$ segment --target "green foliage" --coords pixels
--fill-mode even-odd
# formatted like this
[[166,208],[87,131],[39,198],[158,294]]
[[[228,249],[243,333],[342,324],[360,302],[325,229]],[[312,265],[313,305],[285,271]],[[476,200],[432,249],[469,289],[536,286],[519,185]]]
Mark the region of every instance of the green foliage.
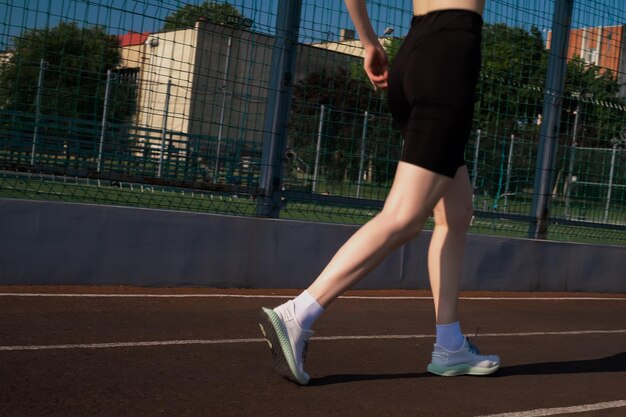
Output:
[[[405,38],[391,37],[386,38],[382,38],[381,43],[387,54],[388,59],[391,67],[400,48],[404,39]],[[360,80],[369,84],[369,81],[365,72],[363,68],[363,60],[359,60],[351,63],[349,70],[351,78],[355,79]]]
[[[500,24],[488,25],[484,29],[482,78],[479,87],[480,102],[477,108],[476,119],[482,128],[490,128],[506,129],[511,133],[515,133],[532,124],[543,110],[544,87],[547,68],[548,54],[540,31],[533,26],[529,31]],[[580,113],[579,123],[585,125],[584,146],[606,146],[606,141],[620,133],[625,127],[623,106],[626,106],[626,100],[617,97],[619,90],[619,84],[614,74],[597,66],[587,64],[578,56],[568,62],[561,125],[562,136],[571,136],[577,106]],[[529,131],[538,131],[538,126]]]
[[576,136],[578,146],[609,148],[611,139],[619,137],[622,132],[626,131],[626,99],[618,97],[619,84],[614,74],[595,65],[586,64],[582,58],[577,57],[568,62],[566,83],[565,88],[566,92],[563,105],[564,109],[564,128],[561,132],[571,139],[573,135],[576,111],[579,115]]
[[[474,117],[474,129],[481,129],[481,164],[489,169],[481,168],[479,185],[480,191],[495,195],[503,192],[504,180],[504,171],[506,167],[511,135],[515,135],[518,144],[538,143],[540,126],[536,122],[543,109],[543,89],[547,64],[547,53],[544,47],[542,33],[534,26],[528,31],[521,28],[511,27],[504,24],[484,24],[482,45],[483,59],[480,78],[477,88],[477,98]],[[529,180],[528,160],[536,150],[536,146],[529,145],[530,155],[521,151],[513,160],[513,166],[524,167],[524,169],[513,170],[511,181],[515,190],[517,184],[526,184]]]
[[[108,70],[115,70],[121,60],[118,38],[106,33],[103,27],[80,28],[76,23],[61,22],[58,26],[48,29],[27,31],[15,40],[15,49],[11,57],[0,69],[0,102],[5,111],[21,115],[27,130],[34,122],[38,90],[39,76],[44,76],[40,97],[41,106],[39,116],[45,126],[41,140],[55,141],[62,140],[82,147],[94,142],[102,118]],[[108,122],[124,123],[129,122],[136,108],[135,82],[125,82],[115,78],[110,84]],[[76,133],[77,126],[83,131],[82,135]],[[41,64],[42,59],[44,64],[42,73]],[[95,133],[88,133],[89,128]]]
[[315,158],[321,104],[325,106],[326,112],[324,121],[321,160],[323,174],[330,181],[355,180],[358,174],[364,118],[364,112],[368,111],[366,150],[367,159],[371,154],[374,174],[374,183],[386,183],[393,176],[400,149],[401,139],[398,132],[392,132],[392,126],[388,111],[386,97],[373,91],[369,82],[362,78],[353,77],[350,69],[342,69],[332,74],[324,71],[312,73],[296,84],[294,88],[290,129],[290,145],[312,168]]
[[405,37],[400,38],[396,37],[391,37],[389,38],[384,38],[383,42],[383,46],[387,54],[389,59],[390,65],[392,65],[403,42]]
[[510,131],[533,122],[542,111],[543,103],[543,87],[547,64],[547,54],[545,50],[541,33],[535,26],[530,31],[501,24],[486,24],[483,33],[483,62],[479,87],[479,101],[475,118],[483,129],[497,125]]
[[251,27],[253,22],[252,20],[244,17],[237,8],[228,3],[218,3],[208,0],[200,5],[187,4],[165,18],[165,23],[164,30],[174,30],[194,27],[196,22],[200,19],[203,18],[212,23],[241,29],[247,29]]
[[[492,168],[491,172],[482,171],[482,189],[495,194],[502,181],[502,170],[506,161],[510,135],[514,134],[518,144],[525,143],[527,149],[514,157],[513,167],[527,167],[513,171],[512,183],[525,187],[531,187],[533,167],[528,167],[528,160],[534,161],[541,128],[537,123],[538,115],[543,113],[544,90],[549,51],[545,47],[541,33],[536,27],[526,30],[501,24],[486,24],[483,33],[483,63],[478,90],[478,100],[475,113],[475,127],[482,129],[481,148],[488,150],[484,154],[484,164]],[[611,138],[617,137],[626,128],[625,99],[617,97],[619,85],[613,74],[596,66],[586,64],[580,57],[568,61],[561,116],[559,143],[567,148],[571,143],[574,132],[576,112],[580,115],[577,125],[577,144],[581,146],[607,148]],[[560,159],[559,163],[566,165],[566,159]]]
[[27,31],[17,38],[13,55],[3,67],[0,76],[0,92],[5,109],[30,112],[35,111],[35,102],[41,59],[45,60],[44,88],[45,92],[42,98],[42,111],[47,114],[52,113],[68,117],[85,117],[98,113],[99,96],[103,96],[105,78],[107,70],[117,67],[120,60],[119,43],[116,37],[108,35],[102,27],[80,28],[74,23],[61,22],[57,27],[50,29]]
[[[393,179],[402,141],[398,132],[393,130],[385,95],[374,92],[364,71],[362,59],[356,59],[345,68],[333,73],[328,73],[324,71],[312,73],[295,85],[294,90],[290,128],[290,145],[310,167],[314,165],[319,124],[320,105],[324,105],[326,109],[325,122],[323,128],[322,154],[321,165],[326,178],[330,181],[355,180],[359,170],[362,132],[364,121],[364,112],[368,111],[366,148],[367,168],[373,170],[373,182],[383,184]],[[392,64],[402,42],[402,38],[385,38],[382,42]]]

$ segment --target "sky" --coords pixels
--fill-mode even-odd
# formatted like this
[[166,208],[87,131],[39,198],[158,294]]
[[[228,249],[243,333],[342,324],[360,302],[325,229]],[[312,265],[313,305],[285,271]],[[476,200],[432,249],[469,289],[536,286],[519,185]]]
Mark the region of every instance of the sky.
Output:
[[[187,3],[200,4],[203,0],[0,0],[0,51],[11,47],[13,38],[28,29],[38,29],[56,26],[60,20],[74,21],[87,26],[99,24],[107,27],[111,34],[121,34],[129,31],[144,32],[155,32],[162,28],[165,17]],[[316,42],[328,40],[337,40],[341,28],[353,28],[342,0],[303,0],[300,36],[302,42]],[[552,12],[555,0],[487,0],[484,18],[487,23],[503,22],[511,26],[529,28],[534,25],[545,33],[551,28]],[[575,0],[572,23],[574,27],[626,24],[625,0]],[[378,0],[367,2],[375,31],[381,35],[388,26],[394,28],[393,36],[405,36],[410,24],[412,0]],[[264,33],[273,33],[276,13],[280,0],[230,0],[228,1],[254,22],[253,30]]]

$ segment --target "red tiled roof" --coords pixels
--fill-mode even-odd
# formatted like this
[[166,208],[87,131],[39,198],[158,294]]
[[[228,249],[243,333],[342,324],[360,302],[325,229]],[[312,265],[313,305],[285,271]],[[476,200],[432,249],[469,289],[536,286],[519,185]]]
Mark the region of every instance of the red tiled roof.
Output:
[[121,47],[137,45],[143,44],[146,40],[150,32],[146,32],[140,33],[131,31],[131,32],[122,35],[118,35],[119,42]]

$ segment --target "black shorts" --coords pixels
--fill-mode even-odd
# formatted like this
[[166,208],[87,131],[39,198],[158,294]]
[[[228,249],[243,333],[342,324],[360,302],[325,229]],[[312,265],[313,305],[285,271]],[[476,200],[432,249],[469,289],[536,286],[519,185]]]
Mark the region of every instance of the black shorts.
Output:
[[444,10],[413,17],[411,28],[392,65],[388,82],[388,94],[389,106],[395,123],[400,130],[404,139],[401,160],[449,177],[454,178],[457,169],[465,164],[464,151],[471,131],[476,86],[481,64],[481,30],[483,21],[479,14],[463,10]]

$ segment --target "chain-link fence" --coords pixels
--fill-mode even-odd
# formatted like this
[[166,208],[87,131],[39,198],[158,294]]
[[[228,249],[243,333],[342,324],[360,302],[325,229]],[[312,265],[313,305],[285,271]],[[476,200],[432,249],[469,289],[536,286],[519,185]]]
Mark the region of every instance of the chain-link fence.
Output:
[[[388,192],[402,147],[402,138],[391,121],[385,95],[372,90],[362,70],[363,51],[343,3],[335,0],[156,1],[0,0],[0,197],[74,201],[335,222],[363,223],[377,213]],[[626,11],[621,0],[574,1],[566,0],[487,0],[483,38],[483,62],[472,131],[465,157],[475,191],[474,232],[524,237],[541,227],[541,237],[561,240],[626,244]],[[412,1],[367,2],[373,26],[392,61],[410,25]]]

